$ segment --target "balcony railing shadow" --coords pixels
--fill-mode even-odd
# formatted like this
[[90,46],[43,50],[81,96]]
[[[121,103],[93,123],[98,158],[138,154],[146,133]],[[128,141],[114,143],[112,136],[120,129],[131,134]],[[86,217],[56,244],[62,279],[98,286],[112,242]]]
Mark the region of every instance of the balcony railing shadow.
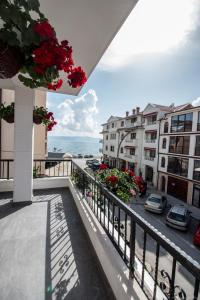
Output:
[[59,192],[53,189],[47,192],[43,191],[36,192],[36,202],[48,201],[47,210],[46,246],[46,266],[45,285],[46,291],[45,299],[48,300],[53,299],[57,300],[70,299],[114,299],[113,295],[100,268],[92,246],[81,221],[72,196],[68,190],[64,188],[65,189],[59,189]]

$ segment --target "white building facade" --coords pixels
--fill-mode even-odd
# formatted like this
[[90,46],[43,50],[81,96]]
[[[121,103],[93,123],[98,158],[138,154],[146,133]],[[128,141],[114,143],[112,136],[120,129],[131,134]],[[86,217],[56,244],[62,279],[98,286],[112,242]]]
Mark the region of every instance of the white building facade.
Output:
[[189,104],[178,108],[172,113],[167,114],[165,118],[161,122],[161,127],[159,149],[159,163],[158,161],[159,179],[158,186],[160,190],[169,194],[183,201],[196,207],[200,208],[200,107],[193,107]]
[[142,113],[138,106],[129,113],[127,110],[125,117],[115,117],[111,116],[107,122],[108,123],[103,124],[103,160],[112,167],[126,168],[134,170],[136,175],[142,174],[143,178],[157,187],[158,173],[158,149],[160,120],[167,112],[171,111],[171,107],[155,105],[156,104],[148,104]]

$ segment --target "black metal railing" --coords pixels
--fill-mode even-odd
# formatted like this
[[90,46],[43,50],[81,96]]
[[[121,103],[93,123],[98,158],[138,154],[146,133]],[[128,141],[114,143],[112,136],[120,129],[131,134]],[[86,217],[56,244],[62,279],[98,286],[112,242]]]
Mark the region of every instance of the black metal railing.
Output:
[[[59,159],[58,160],[54,159],[53,160],[41,159],[35,159],[33,162],[33,176],[34,178],[43,177],[61,177],[70,176],[71,172],[71,159],[67,159],[63,160]],[[12,179],[14,174],[14,160],[12,159],[3,159],[1,160],[0,161],[0,179]]]
[[0,162],[0,179],[9,179],[13,178],[13,164],[14,160],[12,159],[1,159]]
[[129,269],[130,275],[130,280],[136,280],[139,284],[146,295],[148,299],[184,299],[195,300],[200,299],[199,289],[200,277],[200,265],[169,240],[133,210],[124,203],[107,189],[93,177],[72,161],[72,172],[71,177],[75,187],[80,194],[82,201],[86,201],[105,231]]

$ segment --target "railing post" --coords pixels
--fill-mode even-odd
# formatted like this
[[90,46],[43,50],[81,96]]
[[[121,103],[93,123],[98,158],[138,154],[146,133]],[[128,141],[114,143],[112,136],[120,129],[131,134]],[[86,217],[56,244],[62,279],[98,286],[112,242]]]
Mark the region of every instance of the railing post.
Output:
[[9,159],[7,162],[7,179],[8,181],[10,176],[9,175],[9,166],[10,168],[9,163]]
[[132,278],[133,280],[134,276],[134,270],[135,254],[135,242],[136,228],[136,224],[134,220],[133,221],[133,217],[131,217],[131,221],[130,234],[130,261],[129,272],[129,276],[130,280]]

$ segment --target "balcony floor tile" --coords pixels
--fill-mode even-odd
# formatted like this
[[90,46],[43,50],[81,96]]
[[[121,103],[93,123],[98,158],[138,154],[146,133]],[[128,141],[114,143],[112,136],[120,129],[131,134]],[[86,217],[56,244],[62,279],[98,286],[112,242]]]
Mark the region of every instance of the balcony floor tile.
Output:
[[65,189],[53,189],[38,191],[34,193],[33,205],[18,208],[11,206],[10,201],[13,195],[6,193],[0,193],[0,271],[0,299],[3,300],[71,300],[84,299],[82,300],[115,299],[105,277],[78,213],[72,195],[66,187]]

